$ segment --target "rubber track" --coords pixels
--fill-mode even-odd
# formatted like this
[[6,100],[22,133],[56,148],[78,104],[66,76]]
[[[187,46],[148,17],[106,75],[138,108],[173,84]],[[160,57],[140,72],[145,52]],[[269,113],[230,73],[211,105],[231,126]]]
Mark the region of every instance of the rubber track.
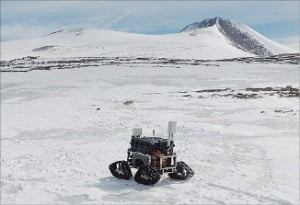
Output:
[[137,171],[135,175],[134,180],[138,183],[146,185],[152,185],[156,183],[160,180],[160,176],[159,172],[158,172],[149,166],[143,166]]
[[170,178],[175,179],[181,180],[185,180],[192,177],[194,175],[194,171],[184,162],[183,163],[182,161],[177,163],[177,167],[176,168],[177,172],[173,173],[170,173],[169,176]]
[[109,170],[111,171],[112,175],[120,179],[122,179],[129,180],[132,176],[132,174],[129,166],[127,162],[125,161],[118,161],[109,165]]

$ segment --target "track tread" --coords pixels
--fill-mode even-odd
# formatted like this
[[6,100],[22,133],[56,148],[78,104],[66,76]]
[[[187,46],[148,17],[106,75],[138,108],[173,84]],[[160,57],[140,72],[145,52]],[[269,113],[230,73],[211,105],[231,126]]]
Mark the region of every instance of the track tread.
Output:
[[194,171],[184,162],[181,161],[177,163],[177,167],[176,168],[177,172],[173,173],[170,173],[169,176],[170,178],[175,179],[181,180],[185,180],[192,177],[194,175]]
[[128,179],[132,178],[132,173],[128,164],[127,161],[117,161],[109,165],[109,169],[112,175],[120,179],[130,180]]
[[160,180],[160,176],[159,172],[155,170],[149,166],[142,166],[136,173],[134,179],[136,182],[141,184],[148,185],[152,185],[156,183]]

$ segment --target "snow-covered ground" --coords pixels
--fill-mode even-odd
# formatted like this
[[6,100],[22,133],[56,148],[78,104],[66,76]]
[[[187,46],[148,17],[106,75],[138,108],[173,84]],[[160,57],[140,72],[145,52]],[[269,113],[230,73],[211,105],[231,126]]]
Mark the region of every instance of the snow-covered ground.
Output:
[[[214,95],[214,93],[198,93],[193,91],[204,89],[231,88],[233,93],[247,93],[244,88],[253,87],[284,87],[288,85],[299,88],[299,70],[298,65],[224,63],[220,66],[183,66],[179,68],[143,66],[103,66],[68,70],[34,71],[23,73],[1,73],[1,203],[22,204],[46,204],[50,203],[89,204],[244,204],[299,204],[299,98],[267,95],[252,99],[243,99]],[[144,134],[151,134],[154,128],[159,135],[166,136],[168,120],[177,120],[178,126],[175,142],[178,159],[184,161],[194,169],[196,175],[188,181],[182,182],[172,180],[165,175],[155,186],[138,185],[134,180],[125,181],[112,177],[108,169],[109,163],[126,158],[132,127],[144,127]],[[133,100],[133,104],[125,105],[124,101]],[[225,94],[230,91],[221,91]]]
[[[30,56],[39,56],[49,58],[72,57],[97,57],[101,56],[110,57],[149,57],[191,59],[218,59],[254,56],[253,51],[264,49],[265,51],[264,55],[269,54],[290,53],[295,52],[282,46],[247,27],[241,25],[236,27],[234,31],[240,33],[239,35],[230,33],[231,39],[226,36],[225,31],[221,30],[216,24],[205,28],[196,29],[178,33],[159,35],[148,35],[97,29],[80,29],[62,30],[37,38],[21,40],[14,40],[1,42],[1,60],[10,60]],[[243,33],[244,37],[240,37]]]
[[2,60],[8,60],[23,57],[27,55],[57,58],[62,56],[66,57],[99,56],[119,56],[158,57],[181,58],[217,59],[250,56],[254,56],[231,45],[229,41],[220,33],[216,26],[205,28],[200,30],[196,36],[192,36],[187,33],[178,33],[162,35],[150,35],[130,33],[120,32],[108,30],[94,29],[83,29],[63,30],[43,37],[32,39],[7,41],[1,43],[1,56]]

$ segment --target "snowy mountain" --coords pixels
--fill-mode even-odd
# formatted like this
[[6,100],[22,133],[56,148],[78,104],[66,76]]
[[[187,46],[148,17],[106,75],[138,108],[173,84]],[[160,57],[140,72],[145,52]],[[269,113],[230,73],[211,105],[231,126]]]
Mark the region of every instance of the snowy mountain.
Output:
[[229,42],[234,46],[246,52],[251,53],[257,55],[269,55],[282,53],[286,53],[290,52],[290,50],[279,44],[263,36],[247,26],[236,22],[229,19],[220,18],[219,16],[214,18],[206,19],[200,22],[193,23],[183,28],[181,32],[187,32],[193,35],[195,35],[200,31],[205,28],[212,27],[216,27],[219,32],[228,39]]
[[238,24],[232,21],[219,18],[215,18],[205,20],[199,23],[194,23],[187,26],[179,33],[160,35],[151,35],[127,33],[100,29],[63,29],[35,39],[17,40],[7,41],[1,43],[1,60],[7,60],[29,56],[38,56],[51,58],[72,57],[129,57],[133,56],[138,57],[158,57],[188,59],[221,59],[237,57],[246,57],[258,55],[263,55],[292,52],[292,51],[264,37],[248,27],[244,25]]

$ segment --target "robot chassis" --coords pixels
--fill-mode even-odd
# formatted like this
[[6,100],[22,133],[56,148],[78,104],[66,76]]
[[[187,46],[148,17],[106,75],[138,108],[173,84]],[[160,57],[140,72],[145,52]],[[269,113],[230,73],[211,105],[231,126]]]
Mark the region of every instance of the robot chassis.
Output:
[[[127,161],[117,161],[109,165],[109,169],[112,175],[120,179],[130,180],[133,176],[130,168],[134,168],[138,169],[134,176],[134,179],[137,183],[147,185],[152,185],[158,182],[162,174],[167,173],[170,178],[180,180],[186,180],[190,178],[194,175],[194,171],[184,162],[177,162],[177,156],[173,149],[175,146],[174,142],[173,137],[176,131],[176,122],[170,121],[168,124],[168,133],[169,131],[168,139],[164,139],[159,137],[150,137],[142,136],[142,128],[134,128],[130,143],[131,145],[127,152]],[[155,135],[155,132],[152,134]]]

